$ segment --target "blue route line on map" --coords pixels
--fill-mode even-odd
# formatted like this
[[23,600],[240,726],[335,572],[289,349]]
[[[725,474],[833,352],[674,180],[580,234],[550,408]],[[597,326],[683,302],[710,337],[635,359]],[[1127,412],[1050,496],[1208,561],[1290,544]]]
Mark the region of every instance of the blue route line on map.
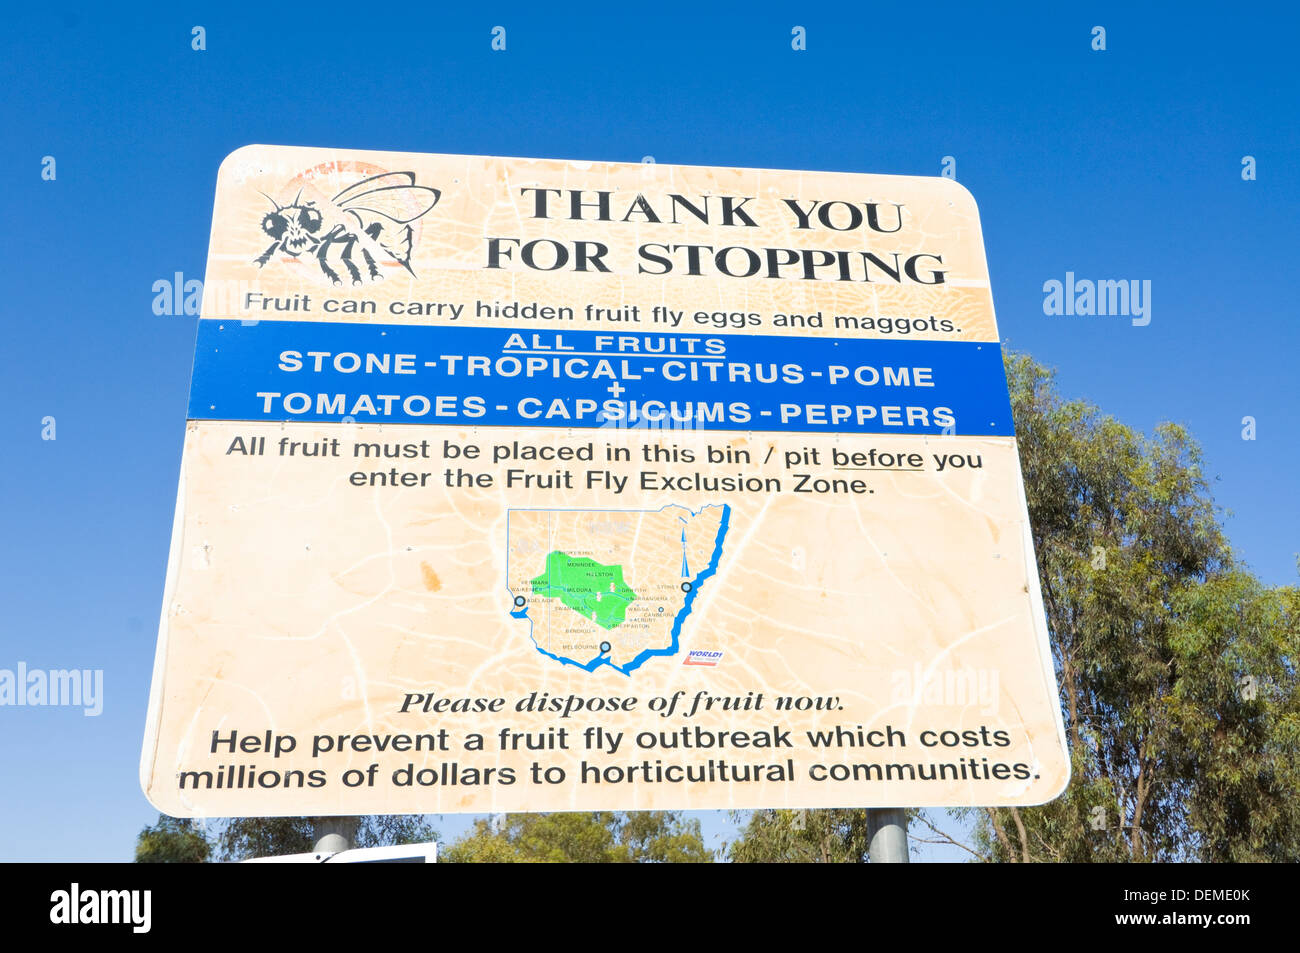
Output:
[[[731,510],[729,504],[711,504],[696,511],[689,511],[693,517],[714,506],[722,506],[722,513],[711,559],[707,567],[691,582],[682,607],[675,616],[671,630],[671,643],[667,648],[643,650],[624,666],[615,665],[603,651],[586,663],[552,653],[543,648],[532,634],[534,621],[528,614],[528,607],[513,609],[509,614],[515,619],[528,621],[530,638],[540,653],[558,662],[592,672],[602,665],[606,665],[628,676],[652,657],[676,655],[680,648],[680,635],[702,583],[716,573],[721,558],[724,538],[728,530]],[[634,510],[556,510],[550,512],[610,512],[625,513],[638,512]],[[676,504],[671,504],[658,509],[639,512],[660,512],[672,506],[687,509]],[[509,550],[509,514],[507,514],[507,554]],[[544,510],[522,510],[533,512],[548,512]],[[507,587],[513,600],[515,594]]]

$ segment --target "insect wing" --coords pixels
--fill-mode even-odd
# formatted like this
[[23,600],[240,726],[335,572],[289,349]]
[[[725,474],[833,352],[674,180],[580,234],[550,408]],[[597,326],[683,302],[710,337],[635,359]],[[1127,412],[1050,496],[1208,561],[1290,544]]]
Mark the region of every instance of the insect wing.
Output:
[[428,213],[440,198],[440,190],[414,184],[414,174],[409,172],[395,172],[382,174],[365,179],[339,192],[332,200],[337,207],[352,213],[364,225],[366,216],[381,216],[399,224],[410,223]]
[[413,186],[415,181],[415,173],[407,172],[393,172],[383,173],[360,180],[345,188],[336,194],[332,200],[335,204],[340,204],[357,195],[378,188],[397,186]]
[[[409,271],[413,232],[410,224],[429,212],[440,198],[440,190],[414,184],[414,172],[390,172],[364,179],[340,191],[332,200],[335,206],[355,219],[363,242],[369,240],[376,242],[383,251]],[[381,219],[387,219],[392,225],[385,224]]]

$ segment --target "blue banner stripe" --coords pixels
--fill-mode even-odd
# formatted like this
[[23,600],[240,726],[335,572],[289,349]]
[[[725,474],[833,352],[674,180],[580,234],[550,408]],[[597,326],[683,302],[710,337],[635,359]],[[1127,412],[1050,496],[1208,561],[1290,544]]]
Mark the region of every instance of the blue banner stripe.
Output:
[[985,343],[661,333],[266,321],[244,325],[237,319],[201,320],[188,410],[191,419],[430,424],[465,426],[623,427],[884,434],[895,433],[1007,436],[1014,435],[1000,345]]

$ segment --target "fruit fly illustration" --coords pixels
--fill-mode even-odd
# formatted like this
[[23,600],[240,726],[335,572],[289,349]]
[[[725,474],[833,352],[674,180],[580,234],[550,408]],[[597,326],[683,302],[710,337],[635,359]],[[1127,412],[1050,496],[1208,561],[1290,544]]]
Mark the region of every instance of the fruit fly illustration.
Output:
[[[429,212],[440,198],[439,190],[416,184],[413,172],[389,172],[363,179],[337,193],[330,201],[331,208],[319,209],[314,201],[301,202],[301,189],[291,205],[282,206],[267,196],[275,207],[262,218],[261,229],[275,241],[255,262],[262,268],[277,251],[294,257],[314,255],[324,275],[336,285],[343,283],[328,259],[333,248],[339,247],[339,260],[347,271],[354,285],[363,283],[362,274],[352,256],[358,243],[370,281],[382,279],[372,251],[385,254],[414,274],[410,266],[413,232],[410,224]],[[332,221],[327,230],[326,216],[335,219],[340,212],[344,221]]]

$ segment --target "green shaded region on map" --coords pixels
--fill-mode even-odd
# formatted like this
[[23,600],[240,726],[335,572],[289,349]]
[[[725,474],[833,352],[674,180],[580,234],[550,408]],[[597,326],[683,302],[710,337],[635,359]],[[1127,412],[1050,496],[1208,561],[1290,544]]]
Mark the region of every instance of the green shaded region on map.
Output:
[[627,606],[637,598],[632,589],[624,582],[622,565],[603,565],[587,557],[572,557],[562,551],[554,551],[547,556],[545,572],[530,581],[534,595],[560,599],[563,604],[589,618],[606,630],[611,630],[624,623]]

